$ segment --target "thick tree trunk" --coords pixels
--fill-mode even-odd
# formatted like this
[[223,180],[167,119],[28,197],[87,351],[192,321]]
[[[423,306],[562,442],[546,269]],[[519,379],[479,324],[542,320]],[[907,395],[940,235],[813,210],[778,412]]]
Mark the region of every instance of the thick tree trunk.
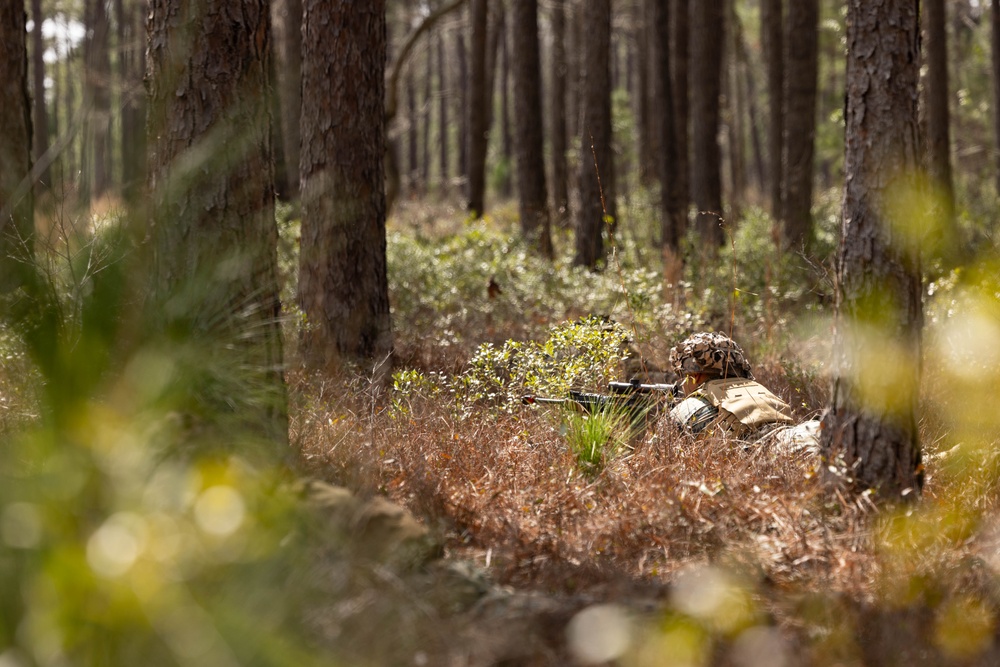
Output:
[[721,150],[719,144],[721,82],[724,45],[724,23],[723,2],[695,2],[692,6],[692,48],[693,78],[691,114],[692,118],[692,197],[697,208],[696,227],[709,252],[714,252],[724,240],[721,224],[723,220],[721,177]]
[[943,199],[946,217],[950,219],[952,215],[953,189],[950,153],[950,122],[949,103],[950,97],[948,73],[948,56],[946,36],[946,17],[944,0],[924,0],[922,22],[925,31],[924,46],[927,58],[926,77],[924,90],[927,130],[927,165],[930,176]]
[[[303,23],[302,192],[303,215],[300,248],[299,303],[309,322],[301,338],[303,358],[310,367],[332,372],[346,360],[366,360],[377,365],[382,374],[392,367],[384,363],[392,352],[392,337],[388,296],[385,223],[386,203],[384,186],[386,21],[384,0],[359,4],[349,0],[306,0]],[[341,26],[332,34],[328,25]]]
[[581,143],[579,175],[580,209],[577,215],[575,264],[595,270],[605,257],[603,234],[605,228],[613,232],[617,214],[615,199],[615,180],[612,149],[610,59],[611,31],[611,11],[610,0],[587,0],[581,8],[583,15],[583,31],[586,36],[583,55],[584,79],[582,102]]
[[768,173],[770,208],[775,220],[779,219],[783,212],[782,202],[785,172],[783,166],[784,148],[784,91],[785,69],[783,25],[784,21],[783,0],[761,0],[761,40],[766,68],[769,122],[768,137]]
[[[241,369],[238,384],[254,397],[254,402],[235,409],[243,426],[277,444],[282,457],[287,443],[287,409],[283,381],[272,162],[268,105],[270,42],[270,19],[267,0],[207,0],[194,4],[168,0],[151,0],[149,18],[149,186],[152,193],[155,286],[165,329],[172,332],[184,331],[196,341],[212,344],[217,355],[234,355],[226,364],[230,369]],[[239,396],[212,396],[222,409],[241,400]]]
[[276,67],[278,74],[276,85],[280,108],[282,145],[287,173],[288,197],[296,200],[299,194],[300,164],[301,71],[302,65],[302,0],[273,0],[272,5]]
[[470,42],[471,48],[468,84],[468,103],[467,107],[468,125],[468,170],[467,209],[473,218],[481,218],[485,209],[485,163],[488,146],[489,116],[488,104],[489,98],[489,89],[487,85],[488,7],[487,0],[471,0],[471,19]]
[[813,232],[812,208],[818,69],[819,0],[793,0],[788,8],[786,41],[787,51],[785,98],[785,138],[783,143],[785,172],[783,194],[782,237],[786,248],[801,249],[810,245]]
[[567,146],[567,62],[565,45],[566,35],[566,23],[565,0],[553,0],[551,4],[552,46],[550,84],[551,102],[549,111],[552,170],[552,190],[553,208],[557,222],[561,227],[569,218],[568,171],[566,156]]
[[[42,157],[49,148],[49,128],[44,81],[45,81],[44,45],[42,33],[42,26],[44,19],[41,0],[31,0],[33,22],[32,37],[32,77],[33,99],[33,159],[36,164],[41,163]],[[46,190],[51,187],[51,170],[46,162],[40,172],[37,185]]]
[[859,489],[877,488],[887,496],[918,490],[922,481],[920,448],[916,420],[919,389],[922,298],[918,243],[907,237],[909,222],[892,202],[908,195],[908,189],[918,187],[922,153],[919,139],[918,94],[920,60],[918,0],[888,0],[877,4],[865,0],[850,0],[848,7],[846,142],[845,171],[850,175],[845,184],[841,245],[837,260],[837,276],[834,375],[830,407],[824,417],[821,438],[825,458],[845,471]]
[[538,34],[538,0],[512,0],[512,17],[514,96],[518,101],[519,110],[515,117],[516,128],[517,180],[522,233],[531,245],[544,256],[551,259],[553,255],[543,149],[543,129],[541,71]]
[[32,164],[31,155],[31,111],[28,92],[28,58],[26,46],[26,18],[23,0],[10,0],[0,3],[0,71],[6,74],[0,78],[0,153],[0,295],[14,288],[20,283],[19,276],[25,261],[31,259],[34,235],[32,191],[30,177]]

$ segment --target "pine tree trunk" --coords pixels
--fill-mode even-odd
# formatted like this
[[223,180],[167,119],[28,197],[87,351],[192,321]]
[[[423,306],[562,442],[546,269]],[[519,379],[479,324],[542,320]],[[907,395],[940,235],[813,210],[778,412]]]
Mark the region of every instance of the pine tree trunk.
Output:
[[104,0],[91,0],[91,5],[89,30],[90,38],[87,51],[87,70],[86,77],[89,93],[87,97],[91,106],[90,117],[90,145],[92,149],[92,179],[90,183],[90,196],[95,199],[104,195],[111,185],[112,157],[110,142],[111,112],[110,75],[109,23]]
[[[498,84],[501,107],[500,123],[501,127],[501,154],[503,162],[512,169],[514,160],[514,152],[510,118],[510,87],[508,83],[511,78],[510,49],[505,30],[505,35],[500,41],[500,75],[498,79]],[[499,184],[499,194],[504,198],[509,198],[512,193],[512,179],[508,169]],[[537,122],[542,123],[541,116]]]
[[[32,37],[32,77],[33,99],[33,159],[36,164],[40,164],[42,159],[49,147],[49,128],[44,81],[45,81],[44,45],[42,34],[42,26],[44,19],[42,12],[41,0],[31,0],[33,22]],[[36,187],[43,189],[49,189],[52,184],[50,167],[44,163]]]
[[613,155],[612,151],[610,58],[611,36],[611,11],[610,0],[588,0],[581,6],[583,32],[586,36],[583,54],[584,83],[582,93],[581,147],[579,173],[580,208],[577,215],[575,264],[596,270],[605,257],[603,234],[605,228],[613,232],[616,216]]
[[457,95],[459,124],[458,138],[459,142],[458,161],[458,171],[460,179],[464,182],[466,191],[469,187],[469,138],[470,134],[469,127],[469,72],[467,50],[463,33],[460,29],[456,33],[456,49],[459,74],[459,95]]
[[677,139],[677,170],[683,220],[682,228],[686,230],[688,221],[691,196],[690,191],[691,164],[690,155],[690,132],[689,47],[690,11],[689,0],[668,0],[671,11],[671,47],[672,87],[674,100],[675,132]]
[[32,125],[28,88],[28,57],[26,43],[26,18],[23,0],[0,1],[0,71],[6,74],[0,78],[0,153],[0,294],[6,293],[20,285],[19,275],[26,261],[31,260],[34,235],[32,190],[30,186]]
[[489,89],[487,85],[488,9],[487,0],[471,0],[470,61],[468,84],[468,174],[467,209],[473,218],[480,218],[485,213],[485,164],[488,145],[489,117],[488,113]]
[[[826,460],[843,469],[859,490],[878,488],[886,497],[919,490],[922,482],[921,455],[916,421],[920,374],[920,344],[923,315],[919,249],[907,245],[902,231],[909,225],[902,212],[892,207],[892,200],[907,196],[908,188],[918,188],[921,153],[917,96],[920,66],[918,0],[888,0],[873,6],[868,0],[851,0],[848,5],[846,143],[845,171],[852,175],[845,183],[841,246],[837,260],[836,324],[834,339],[834,377],[829,408],[823,419],[821,442]],[[876,335],[864,333],[875,326]]]
[[[213,359],[229,373],[239,373],[237,382],[246,395],[209,395],[222,409],[234,409],[242,426],[274,444],[283,458],[287,444],[287,408],[282,372],[282,352],[277,274],[277,252],[269,110],[270,17],[267,0],[205,0],[199,3],[152,0],[149,13],[149,182],[155,254],[154,269],[156,295],[164,331],[185,331],[198,344],[213,345]],[[226,407],[252,396],[254,401],[238,408]],[[216,391],[212,382],[203,389],[207,394]]]
[[291,199],[299,199],[301,88],[302,49],[302,0],[273,0],[272,9],[276,67],[278,74],[276,85],[280,109],[282,144],[287,177],[287,196]]
[[950,129],[948,59],[945,4],[943,0],[924,0],[922,22],[925,31],[924,44],[926,56],[926,79],[924,89],[927,129],[928,172],[944,201],[946,218],[950,220],[952,216],[953,188],[950,154]]
[[669,9],[665,2],[654,1],[651,8],[651,34],[653,49],[654,95],[659,141],[660,146],[658,172],[660,184],[662,213],[661,242],[665,250],[679,257],[685,224],[686,214],[679,175],[677,124],[674,115],[674,98],[670,46],[670,20]]
[[794,0],[788,8],[786,42],[787,52],[785,99],[784,180],[782,226],[784,247],[799,250],[810,245],[813,233],[812,205],[817,102],[818,60],[819,0]]
[[[302,196],[303,216],[300,246],[299,303],[311,326],[303,331],[301,342],[303,358],[310,367],[331,372],[349,360],[365,360],[375,364],[381,374],[389,370],[392,339],[388,295],[385,222],[386,204],[383,178],[385,93],[386,25],[384,0],[359,4],[351,0],[305,0],[303,36]],[[328,25],[342,27],[331,35]],[[331,117],[338,117],[339,123],[329,123]]]
[[996,191],[1000,194],[1000,0],[992,0],[990,13],[991,19],[991,49],[994,133],[995,143],[994,149],[996,176]]
[[558,225],[563,226],[569,218],[568,171],[566,156],[567,146],[567,62],[565,46],[566,32],[566,23],[565,0],[551,0],[552,47],[550,85],[551,101],[549,112],[552,168],[552,186],[553,208]]
[[723,221],[721,177],[721,150],[719,144],[721,83],[724,46],[724,18],[722,2],[695,2],[692,6],[692,95],[691,109],[692,125],[692,198],[697,209],[695,219],[696,228],[706,245],[706,250],[711,253],[721,245],[724,239],[721,225]]
[[518,100],[519,110],[515,117],[517,164],[517,181],[522,233],[531,245],[543,256],[551,259],[553,255],[543,149],[543,131],[541,69],[538,34],[538,0],[512,0],[512,21],[514,97]]
[[450,167],[449,153],[451,144],[450,139],[449,106],[451,99],[451,91],[448,74],[448,61],[446,57],[445,46],[446,41],[442,32],[438,32],[436,40],[437,49],[439,109],[438,119],[439,123],[439,156],[440,190],[443,194],[449,191]]
[[784,19],[783,0],[761,0],[761,39],[767,75],[768,112],[770,120],[768,134],[768,174],[770,207],[773,218],[779,219],[783,212],[782,201],[784,182],[783,156],[784,128],[784,82],[785,78],[784,33],[783,27]]

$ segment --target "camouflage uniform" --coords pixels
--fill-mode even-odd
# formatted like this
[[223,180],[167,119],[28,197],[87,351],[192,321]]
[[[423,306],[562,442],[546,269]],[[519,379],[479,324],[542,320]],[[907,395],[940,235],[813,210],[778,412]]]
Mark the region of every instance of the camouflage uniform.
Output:
[[754,379],[750,365],[741,347],[722,333],[705,333],[693,334],[670,351],[670,364],[678,375],[706,374],[711,377],[670,411],[670,417],[692,434],[723,434],[746,441],[759,442],[766,436],[775,447],[787,453],[802,451],[815,451],[818,444],[818,423],[810,423],[794,426],[790,406]]

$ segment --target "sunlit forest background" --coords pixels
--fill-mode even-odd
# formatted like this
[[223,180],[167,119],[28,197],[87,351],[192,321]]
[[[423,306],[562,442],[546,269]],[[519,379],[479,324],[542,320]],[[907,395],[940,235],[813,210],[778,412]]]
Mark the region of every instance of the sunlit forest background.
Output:
[[[1000,419],[1000,264],[997,211],[1000,201],[1000,3],[969,0],[875,2],[905,16],[919,5],[912,115],[893,108],[887,124],[917,129],[908,179],[851,170],[852,142],[879,151],[879,138],[854,132],[849,102],[907,75],[871,62],[872,79],[860,86],[846,65],[861,50],[848,19],[875,13],[864,0],[373,0],[368,7],[349,0],[4,0],[0,26],[0,224],[4,233],[0,309],[0,667],[83,664],[326,665],[991,665],[1000,662]],[[790,404],[797,420],[820,418],[850,382],[863,414],[912,420],[917,453],[871,484],[871,455],[786,458],[721,438],[692,439],[654,409],[641,419],[521,402],[524,394],[563,398],[571,388],[603,393],[612,380],[674,381],[667,357],[673,344],[698,331],[724,331],[746,349],[756,378]],[[855,183],[876,199],[881,230],[860,270],[850,264]],[[879,270],[899,258],[919,289],[919,311],[899,325]],[[873,292],[851,302],[857,274],[876,277]],[[866,452],[903,451],[881,441]]]

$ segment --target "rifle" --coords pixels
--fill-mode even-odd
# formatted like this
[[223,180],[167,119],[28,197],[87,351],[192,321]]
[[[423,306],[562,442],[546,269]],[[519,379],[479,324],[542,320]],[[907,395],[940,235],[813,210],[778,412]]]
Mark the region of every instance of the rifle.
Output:
[[610,394],[593,393],[576,390],[569,390],[567,397],[561,398],[528,395],[522,396],[522,404],[561,404],[572,403],[577,405],[589,414],[606,409],[616,409],[635,414],[663,401],[671,403],[682,394],[682,383],[666,384],[643,384],[636,380],[629,382],[609,382],[608,387]]

